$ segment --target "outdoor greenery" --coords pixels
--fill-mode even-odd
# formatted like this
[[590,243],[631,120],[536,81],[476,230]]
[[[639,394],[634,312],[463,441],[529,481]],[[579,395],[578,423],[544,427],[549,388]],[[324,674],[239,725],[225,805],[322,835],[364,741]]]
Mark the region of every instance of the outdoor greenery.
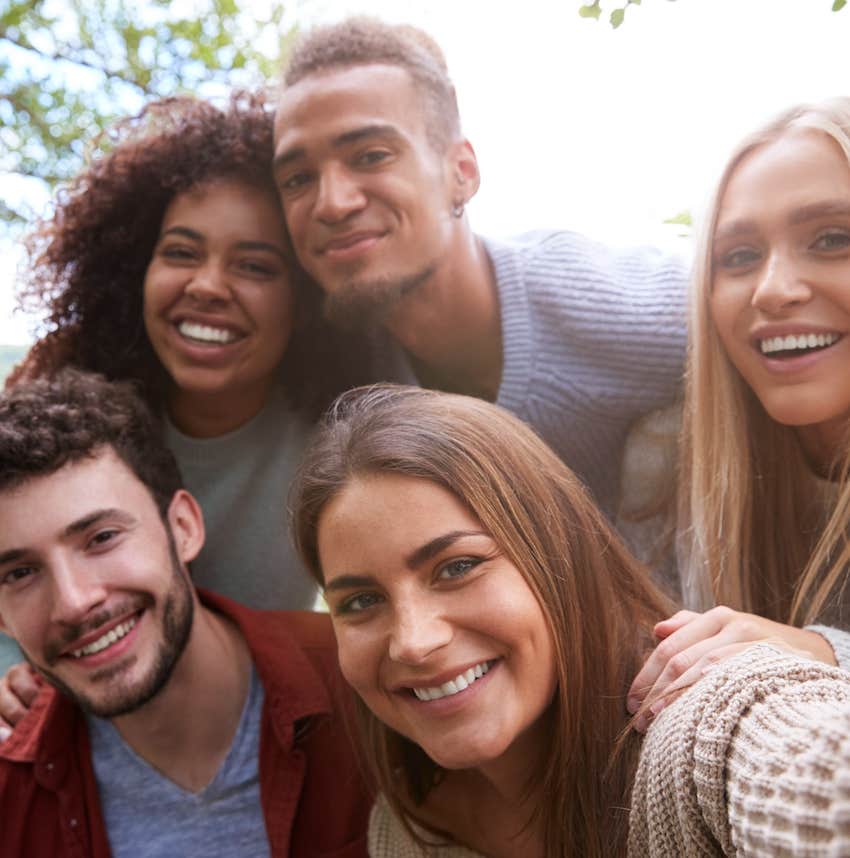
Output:
[[238,0],[87,0],[0,0],[0,173],[5,175],[0,197],[0,230],[32,218],[21,189],[30,181],[42,186],[45,198],[59,183],[79,171],[89,142],[116,117],[135,111],[151,98],[189,91],[212,96],[234,86],[253,86],[274,78],[295,29],[284,22],[284,7],[279,0],[269,0],[261,18],[240,12]]
[[[615,29],[621,26],[625,19],[626,10],[631,6],[637,6],[641,5],[642,0],[618,0],[622,5],[613,8],[608,14],[609,23]],[[581,17],[590,18],[598,20],[602,16],[601,0],[593,0],[593,2],[582,4],[578,10]],[[849,0],[832,0],[832,11],[837,12],[844,8]],[[823,3],[829,0],[818,0]],[[809,4],[812,0],[804,0]],[[668,0],[668,2],[675,2],[675,0]]]
[[27,346],[19,345],[0,345],[0,386],[16,364],[22,360],[28,348]]

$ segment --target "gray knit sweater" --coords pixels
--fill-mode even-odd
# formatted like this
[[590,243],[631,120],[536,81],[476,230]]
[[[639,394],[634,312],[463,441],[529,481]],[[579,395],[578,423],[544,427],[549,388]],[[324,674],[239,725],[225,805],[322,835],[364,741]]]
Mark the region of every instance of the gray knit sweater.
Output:
[[[656,718],[643,744],[633,790],[628,851],[628,858],[710,858],[714,856],[762,856],[766,858],[839,858],[850,855],[850,674],[822,663],[795,658],[767,645],[758,645],[718,666]],[[371,858],[484,858],[455,844],[420,849],[380,797],[370,819],[369,844]]]
[[534,232],[505,243],[485,240],[484,244],[494,267],[500,303],[503,345],[503,373],[497,403],[529,422],[591,489],[601,508],[612,516],[617,498],[622,452],[628,430],[635,419],[674,400],[680,394],[686,341],[685,308],[687,272],[682,260],[649,248],[616,251],[573,232]]
[[[583,479],[604,511],[613,518],[619,490],[621,456],[629,428],[638,417],[670,403],[680,394],[685,345],[685,301],[687,273],[682,261],[653,249],[614,250],[573,232],[531,232],[507,242],[482,239],[495,273],[500,309],[503,351],[502,380],[496,403],[531,424],[567,465]],[[384,372],[390,377],[417,384],[409,362],[395,343],[384,343]]]

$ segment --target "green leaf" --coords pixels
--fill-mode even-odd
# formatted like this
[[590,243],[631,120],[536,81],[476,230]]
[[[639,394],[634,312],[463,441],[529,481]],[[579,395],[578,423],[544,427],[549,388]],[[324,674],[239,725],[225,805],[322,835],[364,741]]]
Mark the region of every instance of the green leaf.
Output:
[[579,11],[579,15],[584,18],[588,18],[599,19],[601,12],[598,2],[580,7]]
[[835,0],[832,7],[832,11],[835,12],[839,11],[846,6],[848,0]]
[[663,221],[664,224],[668,224],[688,226],[693,226],[693,220],[690,211],[684,210],[676,215]]
[[613,10],[610,15],[610,22],[611,26],[615,29],[619,27],[623,23],[625,15],[625,8]]

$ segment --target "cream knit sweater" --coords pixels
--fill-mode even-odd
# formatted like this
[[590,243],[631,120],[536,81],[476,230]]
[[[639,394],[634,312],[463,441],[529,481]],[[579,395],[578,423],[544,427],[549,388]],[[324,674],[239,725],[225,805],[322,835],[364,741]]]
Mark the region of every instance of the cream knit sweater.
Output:
[[[767,858],[839,858],[850,855],[850,674],[834,667],[789,656],[772,647],[759,644],[716,668],[658,716],[644,742],[634,786],[630,823],[628,858],[689,858],[693,856],[763,856]],[[458,846],[436,846],[422,851],[393,816],[387,804],[380,798],[371,815],[369,845],[371,858],[483,858]]]

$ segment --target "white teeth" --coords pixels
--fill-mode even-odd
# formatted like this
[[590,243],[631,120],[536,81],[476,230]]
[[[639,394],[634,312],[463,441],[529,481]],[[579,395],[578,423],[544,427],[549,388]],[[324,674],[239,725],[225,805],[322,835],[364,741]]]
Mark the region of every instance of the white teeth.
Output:
[[813,348],[829,346],[836,342],[839,338],[839,334],[835,333],[821,334],[806,334],[781,336],[766,338],[759,341],[760,349],[763,354],[769,354],[781,351],[803,350]]
[[183,336],[193,340],[223,344],[227,344],[236,340],[238,336],[231,331],[220,328],[216,328],[187,321],[183,321],[178,326],[178,330]]
[[488,672],[493,662],[482,662],[467,670],[453,679],[439,686],[433,687],[413,688],[414,693],[418,699],[425,701],[434,700],[453,695],[465,690],[474,682]]
[[137,621],[135,617],[120,624],[93,642],[80,649],[72,651],[72,655],[77,658],[94,654],[103,650],[125,636],[135,625]]

